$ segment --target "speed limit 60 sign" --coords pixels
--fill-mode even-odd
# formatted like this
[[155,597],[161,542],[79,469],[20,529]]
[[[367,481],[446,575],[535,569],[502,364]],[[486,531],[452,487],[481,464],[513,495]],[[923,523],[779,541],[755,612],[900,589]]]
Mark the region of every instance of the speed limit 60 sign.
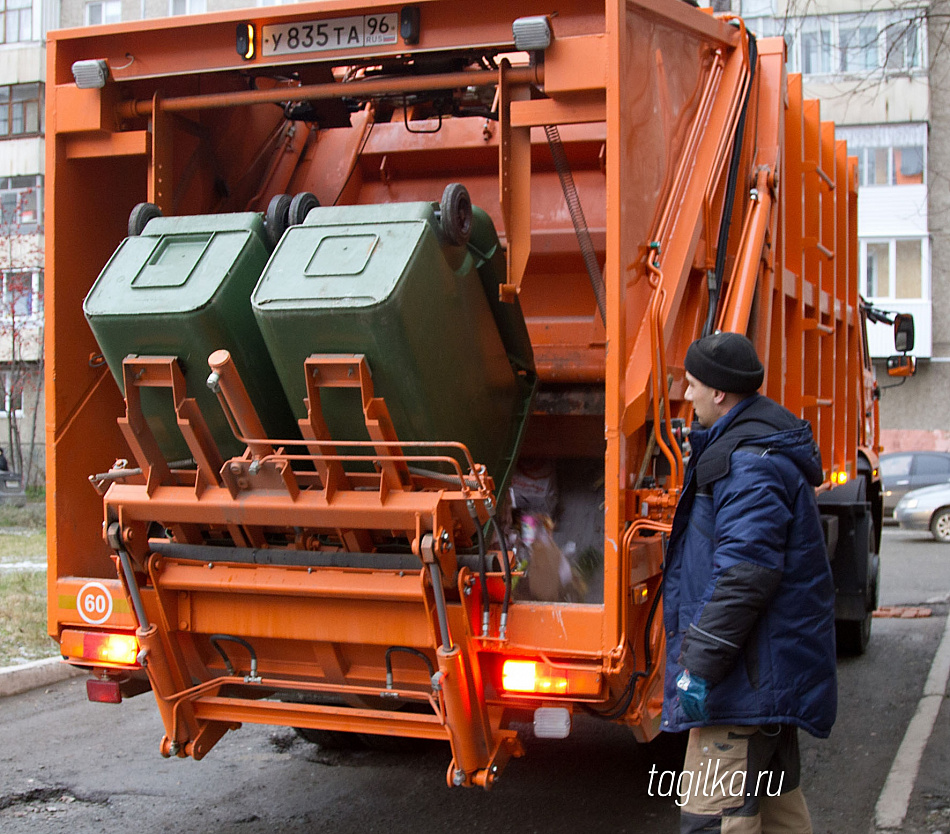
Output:
[[113,612],[113,599],[108,589],[102,582],[90,581],[83,585],[77,595],[77,609],[80,616],[87,624],[98,625],[107,621]]

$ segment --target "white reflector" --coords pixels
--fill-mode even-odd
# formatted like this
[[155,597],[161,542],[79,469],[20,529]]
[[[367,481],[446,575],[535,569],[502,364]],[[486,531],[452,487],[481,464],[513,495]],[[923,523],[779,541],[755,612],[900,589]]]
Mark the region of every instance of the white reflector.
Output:
[[548,18],[544,16],[521,17],[513,22],[513,34],[517,50],[534,51],[547,49],[551,42],[551,30]]
[[537,708],[534,713],[534,735],[539,738],[561,739],[569,737],[571,729],[571,715],[569,710],[565,708]]
[[75,61],[72,66],[72,71],[77,87],[84,89],[104,87],[109,75],[108,65],[105,60],[97,59]]

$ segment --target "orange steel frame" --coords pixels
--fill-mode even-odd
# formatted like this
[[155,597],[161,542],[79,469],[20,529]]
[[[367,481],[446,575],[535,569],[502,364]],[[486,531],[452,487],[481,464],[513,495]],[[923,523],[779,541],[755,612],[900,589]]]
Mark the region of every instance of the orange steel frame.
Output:
[[[785,78],[783,40],[760,40],[754,76],[744,24],[691,8],[678,0],[566,0],[550,23],[555,37],[541,64],[513,54],[497,67],[432,76],[340,79],[338,68],[406,53],[403,43],[366,51],[240,59],[235,50],[235,27],[399,11],[399,5],[332,1],[50,33],[48,51],[46,344],[50,544],[49,631],[57,639],[64,628],[135,631],[165,726],[162,753],[201,758],[223,734],[243,721],[445,739],[452,745],[449,784],[490,786],[510,756],[523,752],[508,722],[514,710],[546,705],[599,710],[627,723],[641,741],[660,731],[663,635],[656,607],[663,548],[684,477],[671,420],[690,418],[682,364],[687,346],[702,330],[721,221],[732,226],[717,327],[749,333],[767,366],[764,392],[813,422],[828,477],[876,467],[876,410],[857,287],[856,166],[795,77]],[[300,421],[303,441],[264,437],[231,358],[221,350],[210,357],[222,405],[248,449],[240,459],[222,460],[172,356],[126,359],[124,401],[82,316],[82,298],[122,237],[130,208],[147,198],[172,215],[263,209],[274,194],[310,190],[326,205],[432,199],[457,179],[492,216],[507,246],[508,276],[501,295],[521,299],[542,384],[602,388],[604,414],[569,416],[566,422],[536,414],[525,441],[531,451],[605,460],[603,604],[513,602],[507,624],[501,623],[502,574],[489,576],[490,629],[480,630],[483,588],[455,556],[494,511],[493,482],[459,444],[401,444],[361,357],[312,357],[307,366],[308,417]],[[284,121],[274,101],[331,101],[341,92],[366,99],[469,87],[493,90],[499,119],[445,118],[432,134],[413,107],[380,121],[372,104],[351,115],[351,127],[325,129]],[[512,19],[548,13],[542,3],[484,0],[477,21],[450,0],[425,0],[417,52],[513,53]],[[200,561],[150,540],[154,521],[170,531],[175,544],[200,549],[214,535],[245,551],[265,551],[281,535],[288,554],[318,548],[318,535],[335,536],[340,550],[367,554],[386,536],[409,543],[419,562],[414,570],[247,563],[214,554]],[[600,677],[597,696],[510,697],[500,692],[499,664],[504,657],[533,658]],[[605,278],[607,306],[601,321],[541,127],[558,124]],[[169,387],[196,469],[173,469],[164,461],[137,404],[142,385]],[[324,384],[360,387],[370,444],[340,443],[325,430],[315,372]],[[94,579],[116,600],[110,620],[90,627],[76,610],[77,591]],[[734,211],[722,221],[730,154],[745,97],[749,97]],[[74,60],[107,59],[112,75],[102,90],[77,90],[69,70]],[[643,489],[638,480],[655,447],[668,468],[658,487]],[[109,470],[115,458],[133,459],[140,473],[114,470],[90,487],[88,475]],[[440,480],[412,468],[421,463],[447,465],[455,475]],[[222,664],[209,635],[231,639]],[[240,636],[256,655],[249,674],[247,653],[227,635]],[[394,695],[418,711],[384,709]],[[402,650],[382,660],[392,645],[422,652],[425,662]],[[375,474],[351,466],[375,461]]]

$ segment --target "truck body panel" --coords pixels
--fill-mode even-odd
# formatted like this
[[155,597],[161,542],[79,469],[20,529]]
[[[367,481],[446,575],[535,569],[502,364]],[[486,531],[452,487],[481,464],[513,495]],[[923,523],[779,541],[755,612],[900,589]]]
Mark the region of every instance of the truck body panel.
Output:
[[[827,526],[853,538],[848,519],[880,516],[876,398],[858,289],[856,161],[786,69],[784,41],[752,39],[740,20],[713,16],[677,0],[571,0],[549,19],[543,5],[485,0],[475,17],[447,0],[429,0],[410,7],[334,0],[50,33],[48,54],[46,318],[50,633],[66,647],[64,632],[135,635],[135,651],[123,661],[72,651],[66,658],[127,689],[147,675],[165,725],[162,753],[201,758],[223,734],[246,720],[318,730],[446,739],[452,744],[449,784],[490,787],[509,757],[523,752],[511,720],[542,707],[624,721],[642,742],[659,733],[663,670],[660,584],[664,542],[682,486],[690,416],[682,359],[691,340],[714,328],[748,333],[767,368],[762,391],[812,423],[825,467],[824,496],[857,479],[864,485]],[[479,222],[490,219],[504,246],[487,253],[481,235],[452,249],[490,267],[487,317],[428,317],[421,301],[410,312],[420,331],[504,346],[523,392],[538,383],[526,429],[506,443],[510,456],[549,462],[562,480],[560,544],[596,530],[595,571],[573,599],[526,599],[512,543],[495,522],[509,510],[504,465],[473,458],[459,435],[404,438],[386,399],[458,397],[449,381],[382,393],[364,351],[338,343],[296,345],[297,382],[283,385],[298,419],[297,437],[268,437],[242,383],[242,362],[217,349],[207,358],[216,397],[244,451],[223,455],[186,387],[177,355],[143,355],[107,362],[83,316],[83,298],[126,235],[126,217],[143,200],[176,217],[266,211],[276,195],[312,193],[321,204],[390,218],[396,204],[432,204],[463,182]],[[170,399],[192,461],[169,467],[143,413],[140,393],[155,388]],[[321,405],[342,391],[356,400],[357,438],[329,428]],[[97,60],[109,68],[102,87],[82,90],[73,79],[74,62]],[[527,17],[551,42],[518,51],[512,24]],[[868,624],[872,577],[851,589],[865,602],[840,611],[845,621]],[[867,570],[873,554],[854,547],[838,555]],[[284,347],[280,321],[270,334],[272,353]],[[324,41],[340,29],[356,46]]]

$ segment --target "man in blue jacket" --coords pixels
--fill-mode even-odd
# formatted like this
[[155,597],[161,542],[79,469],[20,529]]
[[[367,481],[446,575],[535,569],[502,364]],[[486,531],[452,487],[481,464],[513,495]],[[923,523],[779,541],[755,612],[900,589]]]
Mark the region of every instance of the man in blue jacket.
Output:
[[781,832],[811,834],[811,822],[799,784],[798,726],[819,737],[827,737],[836,716],[834,591],[814,489],[823,479],[820,455],[808,423],[757,392],[765,373],[750,340],[736,333],[716,333],[693,342],[685,358],[688,399],[701,426],[690,433],[692,454],[670,538],[664,581],[664,618],[668,645],[663,722],[665,731],[690,730],[684,770],[677,787],[682,812],[681,832]]

